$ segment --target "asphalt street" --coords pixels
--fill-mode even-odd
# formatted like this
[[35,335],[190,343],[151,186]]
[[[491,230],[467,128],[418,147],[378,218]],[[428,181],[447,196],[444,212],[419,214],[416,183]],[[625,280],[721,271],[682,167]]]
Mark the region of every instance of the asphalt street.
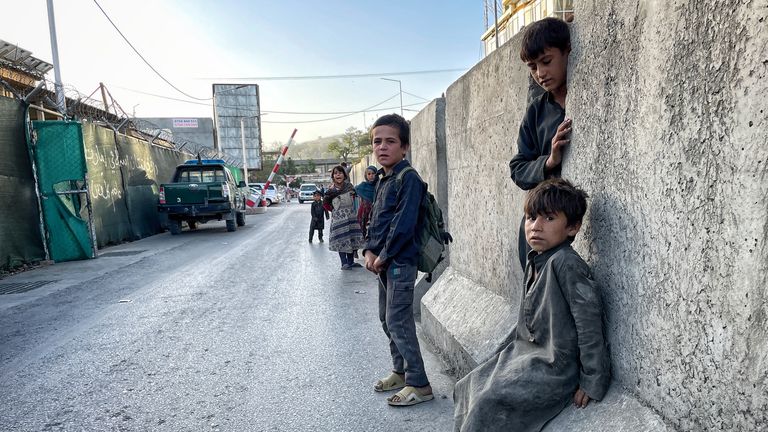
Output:
[[0,295],[0,431],[451,431],[453,422],[452,381],[439,361],[422,342],[427,370],[435,392],[435,400],[414,407],[396,408],[386,405],[387,393],[374,393],[372,384],[391,369],[387,341],[378,322],[376,277],[363,269],[341,271],[338,254],[328,251],[327,244],[307,243],[310,205],[293,202],[270,207],[265,213],[247,216],[247,225],[229,234],[222,222],[212,222],[174,237],[167,233],[101,250],[99,259],[50,265],[1,279],[0,284],[37,282],[42,286],[23,293]]

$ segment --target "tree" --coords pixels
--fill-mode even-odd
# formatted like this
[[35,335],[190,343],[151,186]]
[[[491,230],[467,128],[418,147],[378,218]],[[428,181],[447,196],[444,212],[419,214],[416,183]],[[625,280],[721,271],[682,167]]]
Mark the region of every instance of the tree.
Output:
[[295,163],[291,157],[288,157],[281,165],[279,169],[278,173],[284,175],[294,175],[298,173],[298,170]]
[[328,150],[332,152],[339,158],[346,162],[352,157],[359,159],[364,156],[371,153],[371,147],[370,136],[366,133],[354,127],[349,127],[340,138],[328,145]]

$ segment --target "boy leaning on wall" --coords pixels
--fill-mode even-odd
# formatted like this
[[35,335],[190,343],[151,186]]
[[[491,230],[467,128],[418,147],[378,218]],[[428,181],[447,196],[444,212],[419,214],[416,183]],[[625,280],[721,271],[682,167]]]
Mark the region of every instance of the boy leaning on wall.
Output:
[[[565,22],[556,18],[545,18],[528,25],[524,32],[520,56],[522,61],[526,63],[534,80],[546,91],[530,103],[520,127],[517,141],[518,151],[509,164],[513,181],[523,190],[530,190],[547,178],[560,176],[563,149],[570,143],[569,137],[572,125],[571,119],[565,116],[565,109],[567,90],[567,73],[568,59],[571,49],[569,28]],[[521,267],[525,267],[527,253],[530,249],[524,238],[524,218],[520,225],[518,248]]]
[[532,250],[528,254],[517,324],[507,341],[494,356],[476,368],[455,385],[455,431],[513,431],[518,432],[539,431],[571,401],[579,408],[585,408],[591,399],[601,400],[607,391],[610,380],[610,362],[604,335],[602,302],[588,266],[570,246],[580,228],[586,209],[586,194],[564,179],[548,179],[528,193],[525,203],[525,237]]

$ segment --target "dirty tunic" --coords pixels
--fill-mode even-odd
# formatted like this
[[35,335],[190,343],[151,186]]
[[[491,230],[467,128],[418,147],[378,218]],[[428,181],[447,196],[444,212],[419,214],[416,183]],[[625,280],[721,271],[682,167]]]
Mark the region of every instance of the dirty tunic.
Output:
[[534,251],[529,254],[525,275],[525,288],[521,301],[517,324],[498,353],[472,371],[457,383],[454,390],[455,412],[455,431],[538,431],[570,402],[580,386],[592,400],[601,400],[607,390],[610,378],[608,351],[604,340],[601,301],[587,265],[570,246],[570,242],[566,242],[539,255]]
[[352,192],[346,192],[332,199],[333,208],[331,215],[331,220],[329,246],[329,250],[338,252],[353,253],[355,250],[360,249],[364,246],[364,241],[361,228],[357,219],[357,212],[355,198]]

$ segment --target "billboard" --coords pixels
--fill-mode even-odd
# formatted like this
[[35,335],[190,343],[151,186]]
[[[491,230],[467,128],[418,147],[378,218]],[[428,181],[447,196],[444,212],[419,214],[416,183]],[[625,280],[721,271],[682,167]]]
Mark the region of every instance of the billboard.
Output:
[[262,142],[259,91],[257,84],[213,84],[214,118],[214,141],[216,150],[230,158],[243,161],[247,169],[262,170]]

